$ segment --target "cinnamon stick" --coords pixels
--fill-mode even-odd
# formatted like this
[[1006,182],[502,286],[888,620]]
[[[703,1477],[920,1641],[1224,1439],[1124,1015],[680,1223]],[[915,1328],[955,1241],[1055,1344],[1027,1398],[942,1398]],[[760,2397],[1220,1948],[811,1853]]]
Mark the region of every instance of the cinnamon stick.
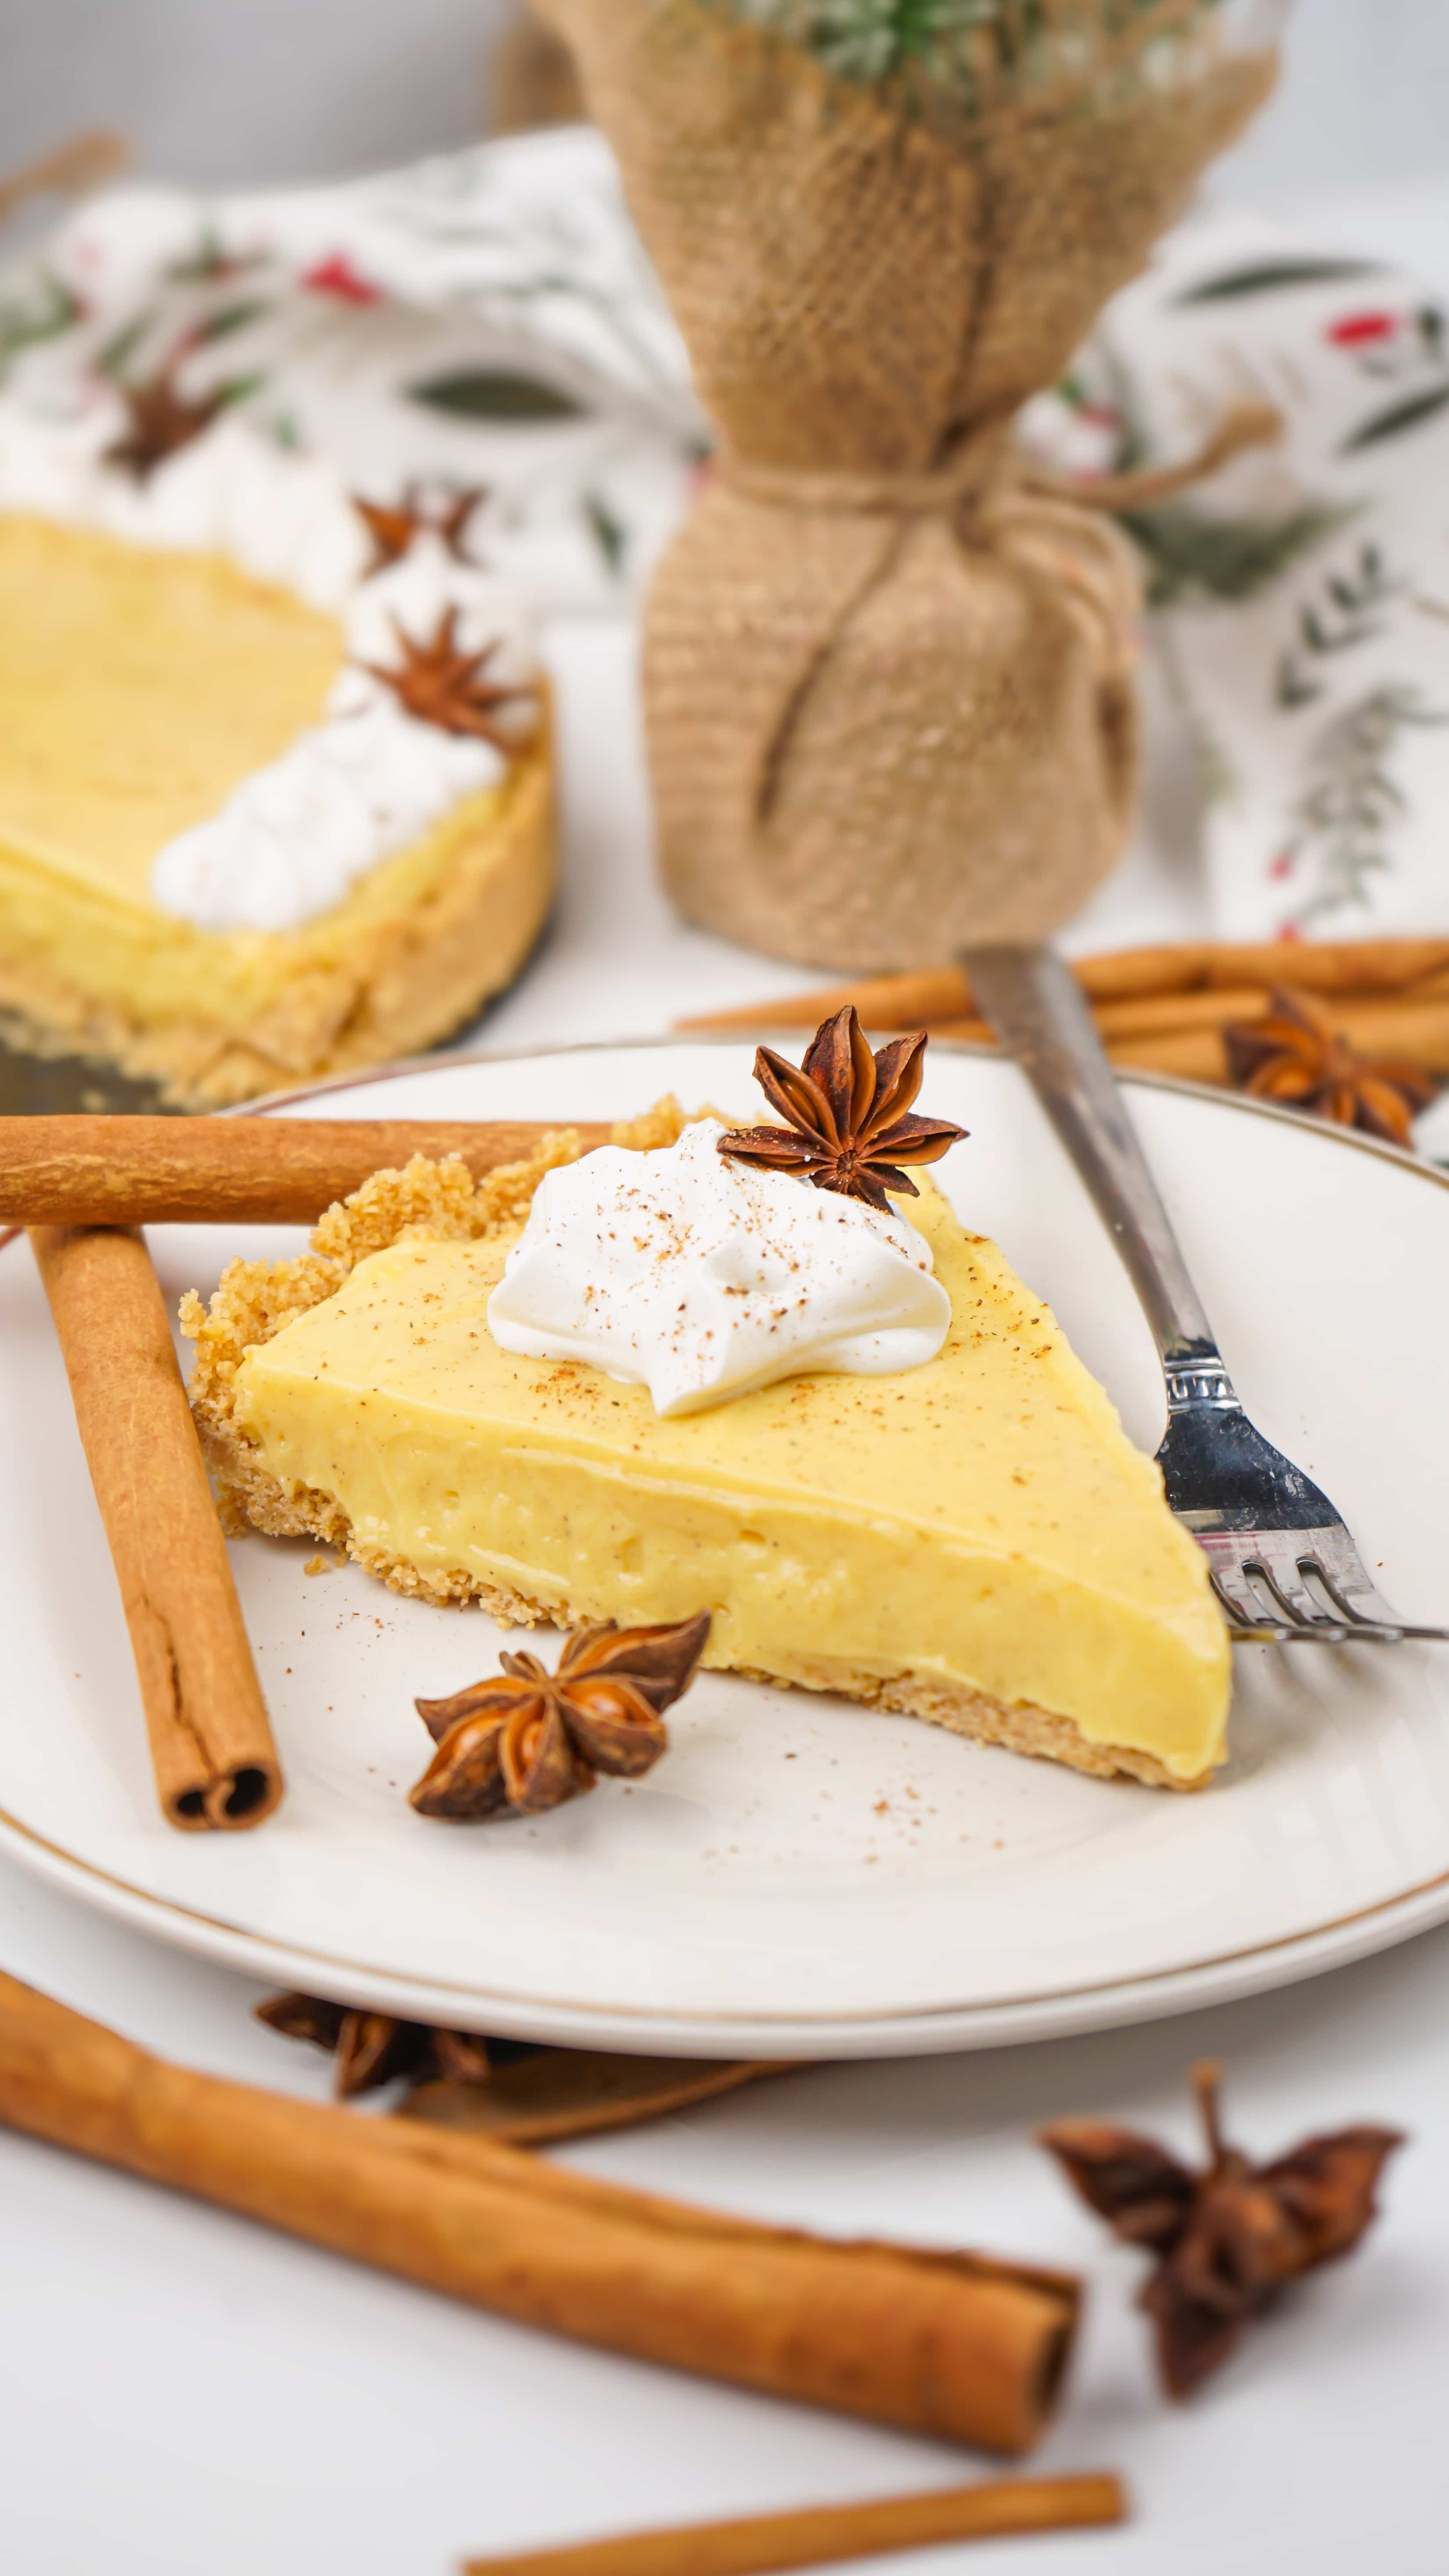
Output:
[[[333,1121],[250,1116],[180,1118],[106,1115],[0,1117],[0,1223],[132,1226],[163,1222],[312,1223],[336,1200],[347,1197],[377,1170],[404,1165],[414,1155],[461,1155],[476,1178],[532,1154],[547,1129],[545,1122]],[[609,1128],[596,1122],[554,1121],[553,1126],[575,1125],[587,1146],[608,1142]]]
[[1385,937],[1333,942],[1184,942],[1133,950],[1104,952],[1074,961],[1075,969],[1091,999],[1104,1000],[1149,992],[1188,991],[1242,983],[1270,989],[1291,986],[1321,994],[1404,990],[1449,967],[1449,937]]
[[1074,2336],[1081,2290],[1074,2277],[969,2255],[873,2242],[835,2242],[720,2215],[553,2168],[521,2148],[312,2104],[173,2066],[13,1980],[0,1975],[0,2123],[210,2201],[507,2317],[618,2352],[928,2435],[1010,2454],[1029,2450],[1051,2417]]
[[[1167,1005],[1151,1007],[1147,1029],[1113,1022],[1110,1006],[1093,1006],[1109,1060],[1121,1070],[1157,1072],[1225,1088],[1232,1083],[1223,1033],[1228,1020],[1246,1021],[1266,1014],[1269,996],[1264,992],[1229,1010],[1168,1016]],[[1355,999],[1333,1006],[1332,1024],[1359,1053],[1395,1057],[1439,1077],[1449,1076],[1449,1003],[1396,1005]],[[996,1047],[995,1033],[985,1021],[961,1020],[938,1023],[931,1034],[990,1048]]]
[[[1431,982],[1440,992],[1449,970],[1449,936],[1312,943],[1244,943],[1186,942],[1084,956],[1070,962],[1086,994],[1095,1002],[1246,987],[1267,992],[1284,985],[1321,994],[1391,995]],[[969,980],[962,969],[943,968],[859,980],[680,1020],[681,1031],[774,1028],[813,1030],[824,1017],[853,1001],[867,1027],[886,1029],[937,1025],[976,1016]]]
[[1395,1055],[1435,1073],[1449,1073],[1449,995],[1423,1000],[1412,990],[1401,997],[1349,995],[1333,1002],[1327,1017],[1354,1049],[1366,1054]]
[[1174,1032],[1160,1032],[1147,1038],[1126,1038],[1109,1042],[1106,1049],[1110,1062],[1122,1072],[1154,1072],[1217,1086],[1226,1086],[1229,1080],[1226,1052],[1220,1030],[1188,1029]]
[[[1229,1022],[1249,1021],[1266,1015],[1271,997],[1264,991],[1190,995],[1092,1006],[1109,1059],[1123,1068],[1160,1071],[1224,1086],[1231,1078],[1222,1032]],[[1449,997],[1420,1001],[1413,992],[1401,996],[1351,995],[1330,998],[1327,1012],[1334,1030],[1358,1053],[1370,1056],[1395,1057],[1435,1075],[1449,1075]]]
[[942,2543],[1119,2523],[1125,2518],[1126,2500],[1118,2478],[1101,2473],[1042,2479],[1000,2481],[874,2500],[649,2531],[588,2543],[473,2558],[464,2563],[463,2576],[757,2576]]
[[[1267,1012],[1275,988],[1310,990],[1328,1005],[1334,1027],[1360,1053],[1395,1056],[1436,1076],[1449,1077],[1449,968],[1431,965],[1449,942],[1387,941],[1342,944],[1331,950],[1291,947],[1147,950],[1073,961],[1109,1057],[1125,1069],[1154,1070],[1223,1085],[1230,1079],[1221,1032],[1230,1020],[1250,1020]],[[814,1028],[825,1014],[851,1000],[871,1028],[926,1027],[935,1035],[994,1047],[994,1031],[972,1010],[969,983],[957,970],[932,971],[833,988],[681,1025]],[[1415,969],[1416,980],[1394,984],[1389,970]]]
[[108,1541],[133,1647],[160,1804],[168,1822],[180,1830],[239,1830],[262,1822],[283,1792],[280,1767],[158,1282],[142,1238],[129,1232],[41,1227],[30,1236],[65,1361],[79,1430]]
[[866,1027],[888,1030],[926,1025],[971,1015],[973,1006],[969,983],[962,969],[943,968],[862,979],[681,1018],[673,1024],[681,1033],[764,1029],[813,1030],[825,1019],[853,1001]]
[[1202,990],[1148,993],[1092,1002],[1094,1020],[1104,1039],[1144,1037],[1199,1028],[1219,1028],[1230,1020],[1247,1020],[1264,1015],[1271,1005],[1271,994],[1267,988],[1249,985]]

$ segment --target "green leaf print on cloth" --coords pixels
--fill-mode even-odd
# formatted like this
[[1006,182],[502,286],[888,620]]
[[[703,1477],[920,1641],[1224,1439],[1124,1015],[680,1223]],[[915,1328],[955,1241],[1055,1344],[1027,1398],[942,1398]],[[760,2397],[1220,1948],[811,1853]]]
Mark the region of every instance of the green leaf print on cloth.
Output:
[[1449,710],[1430,707],[1412,685],[1376,689],[1329,721],[1310,750],[1305,783],[1296,807],[1296,833],[1285,847],[1283,873],[1307,872],[1310,883],[1287,916],[1287,927],[1337,936],[1350,935],[1356,925],[1342,916],[1372,912],[1376,880],[1392,868],[1391,836],[1407,810],[1406,798],[1389,765],[1404,729],[1449,727]]
[[1148,605],[1159,608],[1192,596],[1235,602],[1251,599],[1342,526],[1353,511],[1308,500],[1275,519],[1213,515],[1184,501],[1153,510],[1120,513],[1120,522],[1146,559]]
[[1449,381],[1421,391],[1365,422],[1341,442],[1340,454],[1351,455],[1417,428],[1449,406]]
[[1213,789],[1201,825],[1210,927],[1228,940],[1449,930],[1449,322],[1420,280],[1331,244],[1320,247],[1256,216],[1228,215],[1187,225],[1165,239],[1147,272],[1118,295],[1056,393],[1029,406],[1020,426],[1032,456],[1082,481],[1192,456],[1235,405],[1271,406],[1283,422],[1279,444],[1241,454],[1180,499],[1122,515],[1143,559],[1155,640]]
[[491,368],[450,374],[406,386],[408,399],[464,419],[529,423],[586,417],[585,407],[554,385],[516,371]]
[[1174,299],[1179,308],[1238,299],[1382,273],[1379,263],[1365,260],[1300,257],[1263,260],[1204,280],[1183,291]]

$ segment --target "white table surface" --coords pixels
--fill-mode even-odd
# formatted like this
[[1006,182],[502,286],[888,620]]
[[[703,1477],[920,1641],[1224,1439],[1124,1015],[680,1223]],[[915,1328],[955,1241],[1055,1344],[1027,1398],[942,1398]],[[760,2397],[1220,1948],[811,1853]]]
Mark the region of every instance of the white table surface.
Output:
[[[1121,2470],[1135,2499],[1130,2528],[877,2561],[882,2568],[1121,2571],[1121,2576],[1358,2576],[1368,2555],[1393,2576],[1441,2576],[1449,2556],[1449,2447],[1443,2428],[1449,2273],[1449,1928],[1367,1963],[1251,2002],[1093,2038],[957,2058],[808,2070],[696,2113],[566,2151],[592,2171],[774,2220],[982,2247],[1082,2269],[1091,2288],[1084,2339],[1061,2418],[1036,2464]],[[21,2576],[445,2576],[466,2552],[951,2481],[990,2466],[954,2452],[590,2353],[493,2320],[165,2193],[0,2132],[0,2570]],[[1301,2288],[1189,2409],[1169,2410],[1156,2396],[1132,2294],[1141,2271],[1070,2198],[1030,2133],[1050,2115],[1097,2110],[1188,2142],[1187,2065],[1203,2053],[1226,2060],[1231,2128],[1264,2155],[1312,2129],[1370,2117],[1414,2133],[1388,2180],[1385,2214],[1359,2258]],[[600,627],[558,634],[567,813],[566,891],[546,951],[484,1033],[498,1049],[663,1029],[674,1014],[808,981],[682,928],[652,886],[628,639]],[[181,2061],[321,2098],[329,2069],[249,2021],[258,1989],[89,1915],[0,1860],[0,1965]],[[1201,926],[1191,863],[1191,799],[1171,756],[1159,756],[1142,844],[1073,932],[1075,947],[1189,933]],[[1446,271],[1442,198],[1378,210],[1374,246]]]

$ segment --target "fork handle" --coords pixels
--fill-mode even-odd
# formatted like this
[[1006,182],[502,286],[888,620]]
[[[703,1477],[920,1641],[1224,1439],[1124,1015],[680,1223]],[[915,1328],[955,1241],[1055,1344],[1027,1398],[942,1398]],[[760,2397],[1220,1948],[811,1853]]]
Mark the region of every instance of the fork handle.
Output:
[[1213,1329],[1202,1307],[1080,987],[1065,962],[1047,947],[1005,944],[970,947],[961,956],[979,1006],[1030,1082],[1108,1228],[1140,1299],[1166,1369],[1192,1359],[1220,1363]]

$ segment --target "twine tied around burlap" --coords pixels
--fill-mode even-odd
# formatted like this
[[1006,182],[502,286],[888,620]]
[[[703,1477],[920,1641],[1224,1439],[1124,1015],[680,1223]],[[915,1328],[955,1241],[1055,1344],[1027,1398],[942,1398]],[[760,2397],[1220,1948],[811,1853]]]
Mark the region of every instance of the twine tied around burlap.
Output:
[[1140,599],[1134,556],[1103,511],[1126,505],[1118,484],[1075,493],[1033,472],[1011,444],[1010,423],[1028,396],[1057,379],[1106,297],[1136,269],[1210,155],[1233,138],[1272,85],[1273,58],[1227,55],[1198,0],[1151,0],[1125,24],[1114,0],[1043,0],[1037,16],[1058,48],[1027,92],[996,80],[987,29],[970,114],[921,116],[878,88],[836,82],[805,52],[705,0],[544,0],[579,55],[591,109],[617,149],[631,210],[676,308],[703,403],[721,431],[720,457],[655,575],[646,607],[642,683],[662,874],[681,911],[715,933],[784,956],[849,970],[944,961],[971,939],[1043,937],[1067,920],[1120,855],[1133,815],[1139,766],[1132,660]]
[[[787,511],[881,518],[890,524],[871,582],[887,578],[907,523],[925,518],[942,521],[958,548],[1007,552],[1022,566],[1032,563],[1061,589],[1061,605],[1078,627],[1103,691],[1115,691],[1131,674],[1141,596],[1132,555],[1099,512],[1124,505],[1115,496],[1100,502],[1059,478],[1031,471],[1012,447],[1009,431],[998,428],[967,446],[952,464],[932,471],[886,475],[819,473],[721,460],[716,471],[733,495]],[[1122,482],[1179,490],[1208,469],[1200,456],[1163,475],[1117,478]],[[777,765],[787,754],[788,734],[776,741],[773,768],[757,782],[756,817],[767,819]],[[1232,448],[1258,441],[1256,406],[1251,440],[1232,430]],[[1210,443],[1215,462],[1223,445],[1219,432]],[[1122,710],[1123,737],[1131,723],[1130,704]],[[1267,435],[1277,436],[1281,424],[1275,412]],[[1103,719],[1115,734],[1117,719]]]

